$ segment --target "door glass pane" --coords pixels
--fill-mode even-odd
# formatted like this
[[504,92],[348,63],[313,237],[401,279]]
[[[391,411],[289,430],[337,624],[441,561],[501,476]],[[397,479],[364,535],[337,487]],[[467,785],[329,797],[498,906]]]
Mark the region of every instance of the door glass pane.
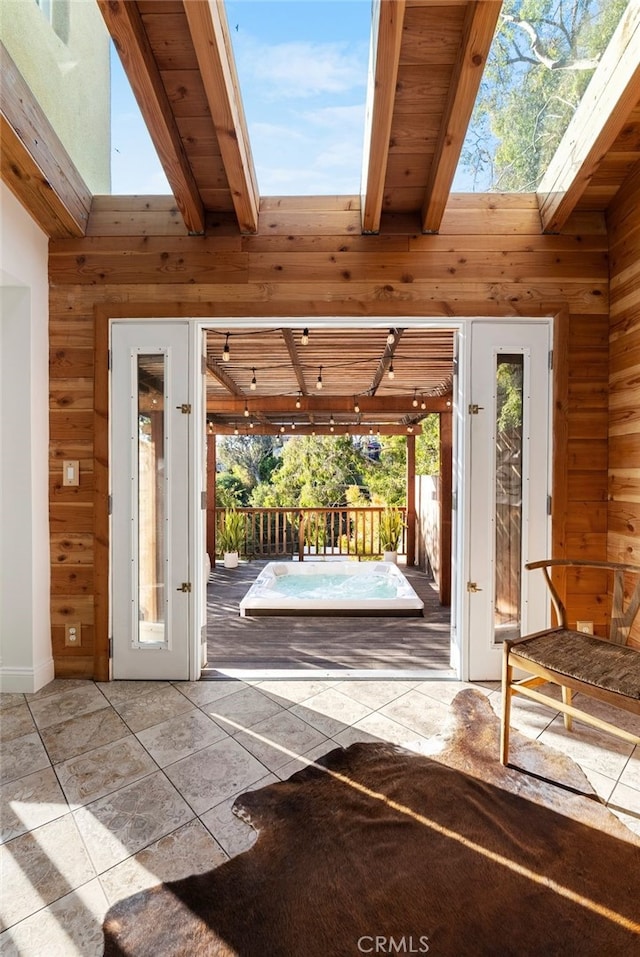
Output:
[[495,543],[495,572],[494,639],[496,643],[519,636],[521,628],[520,609],[522,549],[522,474],[523,430],[523,384],[524,356],[520,354],[501,354],[497,356],[496,375],[496,410]]
[[166,515],[165,436],[165,355],[138,355],[138,623],[138,644],[144,645],[164,643],[166,636],[166,541],[165,537]]

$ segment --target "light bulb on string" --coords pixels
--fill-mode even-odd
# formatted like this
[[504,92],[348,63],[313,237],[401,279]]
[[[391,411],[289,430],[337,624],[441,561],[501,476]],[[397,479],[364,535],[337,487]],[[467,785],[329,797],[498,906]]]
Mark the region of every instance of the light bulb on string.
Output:
[[301,337],[301,344],[306,346],[308,344],[309,340],[309,332],[308,328],[304,327]]
[[227,333],[222,357],[224,362],[230,362],[229,333]]
[[426,402],[423,395],[420,405],[421,410],[426,410]]
[[414,388],[414,394],[412,402],[412,406],[417,409],[418,404],[417,393],[417,389]]
[[395,330],[392,328],[390,328],[387,336],[387,340],[386,340],[388,345],[392,345],[394,343],[395,339]]
[[255,366],[252,370],[253,375],[252,378],[250,385],[250,390],[255,391],[257,387],[257,382],[255,372]]
[[247,403],[245,400],[245,405],[243,414],[245,418],[248,418],[250,414]]
[[388,378],[392,381],[395,377],[395,373],[393,365],[393,362],[391,362],[388,369]]
[[319,368],[319,373],[317,379],[316,385],[316,389],[320,390],[323,388],[322,369],[322,364]]
[[301,394],[299,391],[295,404],[296,409],[300,409],[301,407]]
[[234,435],[238,435],[239,434],[239,430],[237,426],[237,424],[234,429]]
[[360,407],[357,398],[354,401],[354,412],[357,414],[361,413],[360,412]]

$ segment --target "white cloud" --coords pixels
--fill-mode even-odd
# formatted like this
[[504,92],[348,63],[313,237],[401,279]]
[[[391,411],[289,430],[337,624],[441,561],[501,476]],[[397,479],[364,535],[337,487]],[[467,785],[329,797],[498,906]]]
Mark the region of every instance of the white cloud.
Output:
[[357,45],[351,46],[345,43],[315,43],[304,41],[275,44],[265,44],[248,35],[236,41],[236,51],[239,72],[245,81],[250,78],[260,84],[259,95],[268,97],[301,98],[329,94],[340,94],[366,86],[366,53]]

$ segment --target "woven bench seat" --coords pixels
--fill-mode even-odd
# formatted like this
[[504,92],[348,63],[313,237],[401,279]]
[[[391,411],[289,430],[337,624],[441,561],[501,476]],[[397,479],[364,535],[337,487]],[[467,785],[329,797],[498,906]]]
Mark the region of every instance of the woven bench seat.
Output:
[[[503,764],[508,764],[510,712],[512,695],[519,694],[563,712],[565,727],[571,731],[573,717],[639,745],[640,737],[628,728],[613,724],[575,706],[572,696],[573,692],[578,692],[640,716],[640,649],[625,644],[640,606],[640,567],[625,564],[578,560],[558,559],[530,563],[528,569],[539,568],[543,570],[559,623],[556,627],[517,639],[504,641],[503,647],[502,704],[500,759]],[[565,607],[551,578],[550,569],[558,567],[598,568],[609,572],[613,578],[609,638],[600,638],[568,627]],[[540,691],[539,686],[547,682],[555,683],[562,688],[562,702]],[[608,592],[600,597],[605,608],[610,598]],[[526,677],[513,677],[516,670],[525,672]],[[625,601],[625,582],[631,584]]]

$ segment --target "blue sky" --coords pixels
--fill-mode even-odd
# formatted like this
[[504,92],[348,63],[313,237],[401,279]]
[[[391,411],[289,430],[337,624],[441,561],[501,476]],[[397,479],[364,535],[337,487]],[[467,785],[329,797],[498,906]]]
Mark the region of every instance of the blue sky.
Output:
[[[363,136],[371,17],[370,0],[331,0],[321,3],[314,0],[227,0],[226,10],[261,195],[332,194],[351,194],[360,192]],[[169,188],[116,55],[112,55],[112,193],[168,193]]]

